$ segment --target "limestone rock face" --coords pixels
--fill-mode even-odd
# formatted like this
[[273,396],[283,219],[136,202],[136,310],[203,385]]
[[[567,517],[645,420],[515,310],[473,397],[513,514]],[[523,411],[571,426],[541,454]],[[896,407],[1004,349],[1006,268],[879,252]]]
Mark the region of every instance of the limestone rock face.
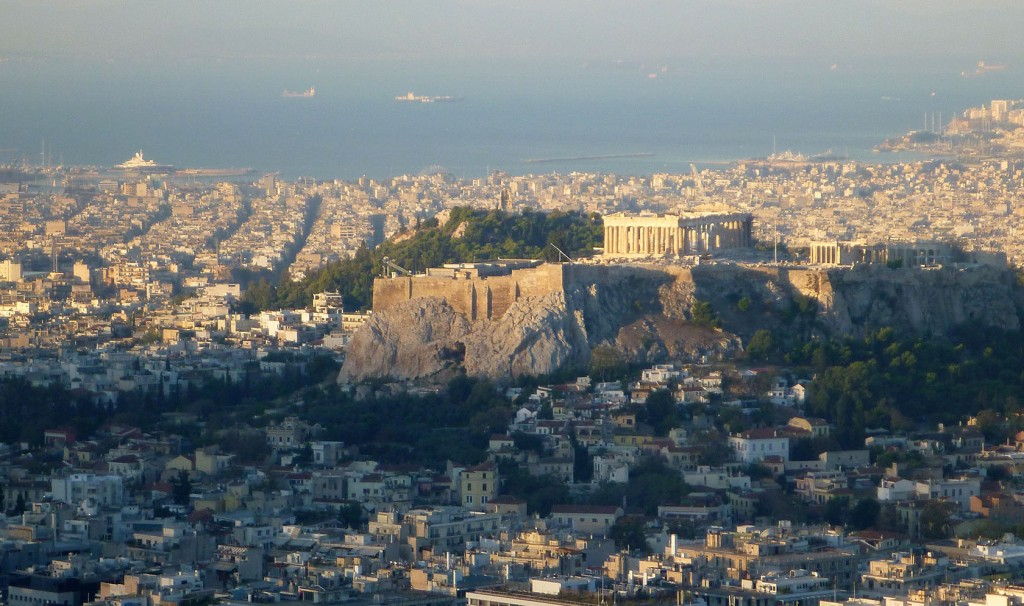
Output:
[[719,360],[743,350],[741,339],[728,332],[694,325],[680,319],[664,316],[646,316],[622,327],[619,331],[614,342],[615,348],[630,362],[642,364],[653,364],[668,360],[695,362],[704,359]]
[[1015,277],[1011,271],[981,265],[964,271],[948,268],[933,270],[897,269],[875,266],[857,268],[843,272],[829,271],[829,286],[816,293],[822,305],[824,319],[838,332],[853,333],[864,327],[891,326],[922,334],[942,335],[958,324],[975,323],[1014,331],[1020,327]]
[[564,292],[554,292],[540,297],[528,297],[515,302],[498,320],[479,322],[465,338],[465,368],[468,375],[500,379],[525,375],[541,375],[553,373],[567,367],[584,365],[588,362],[590,350],[582,318],[568,309]]
[[466,318],[457,312],[441,298],[420,298],[404,302],[385,312],[372,315],[363,327],[357,331],[348,347],[345,362],[339,374],[339,382],[357,381],[373,378],[386,378],[402,380],[442,379],[445,373],[457,367],[462,361],[462,345],[460,339],[470,331],[470,324]]
[[[960,324],[973,323],[1013,330],[1019,328],[1022,293],[1013,270],[984,266],[931,269],[894,269],[883,266],[826,269],[714,264],[694,267],[639,265],[575,265],[566,269],[564,288],[514,301],[501,317],[473,322],[439,296],[406,300],[372,316],[351,341],[339,379],[344,383],[373,379],[444,381],[456,372],[502,380],[524,375],[544,375],[571,368],[586,369],[593,348],[608,345],[621,353],[625,362],[642,364],[724,358],[742,349],[742,343],[760,328],[826,336],[858,335],[887,326],[903,332],[939,336]],[[693,324],[693,309],[698,302],[710,304],[723,328],[714,330]],[[453,281],[451,297],[465,296],[465,285]]]

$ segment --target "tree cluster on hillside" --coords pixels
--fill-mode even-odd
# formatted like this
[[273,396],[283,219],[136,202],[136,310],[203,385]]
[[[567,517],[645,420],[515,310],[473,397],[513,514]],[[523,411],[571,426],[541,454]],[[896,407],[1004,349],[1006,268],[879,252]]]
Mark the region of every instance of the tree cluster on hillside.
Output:
[[72,427],[80,437],[90,435],[105,424],[111,422],[123,423],[146,429],[154,428],[161,420],[160,413],[169,412],[191,413],[203,419],[207,436],[234,425],[233,417],[240,411],[258,412],[275,398],[293,393],[304,386],[320,382],[337,371],[337,365],[330,356],[317,356],[307,363],[305,375],[293,368],[279,376],[253,374],[238,382],[210,379],[200,386],[192,386],[185,390],[173,390],[166,396],[161,388],[147,392],[122,392],[113,406],[97,404],[89,393],[70,390],[60,386],[37,387],[21,379],[0,379],[0,442],[24,441],[33,444],[41,443],[44,430],[59,427]]
[[505,258],[539,258],[555,262],[560,258],[555,246],[571,256],[586,255],[602,243],[602,224],[599,215],[574,212],[525,212],[517,214],[460,207],[452,210],[449,219],[442,225],[434,219],[425,220],[406,240],[384,242],[372,250],[363,246],[350,258],[325,265],[298,282],[286,276],[276,285],[264,279],[251,284],[243,294],[242,305],[245,311],[253,312],[265,309],[308,306],[316,292],[335,291],[341,292],[346,309],[367,309],[371,304],[373,278],[380,275],[384,256],[410,271],[420,271],[447,263],[472,262]]
[[346,394],[335,392],[317,399],[306,406],[304,416],[308,421],[319,423],[326,428],[324,438],[343,441],[347,444],[358,446],[362,454],[387,463],[402,463],[414,460],[429,466],[443,466],[447,460],[470,464],[480,463],[485,458],[488,437],[494,433],[504,433],[514,412],[512,403],[500,396],[492,382],[460,376],[449,382],[447,388],[438,394],[420,397],[408,395],[373,397],[359,401]]
[[[847,447],[862,445],[866,428],[909,429],[923,423],[955,423],[972,414],[984,419],[999,416],[1019,419],[1024,401],[1024,341],[1020,332],[1009,332],[972,326],[957,329],[947,338],[900,338],[891,328],[880,329],[860,339],[810,341],[785,355],[792,362],[813,366],[817,374],[808,393],[809,412],[830,420],[836,426],[838,442]],[[986,428],[996,439],[1000,426],[989,423]]]

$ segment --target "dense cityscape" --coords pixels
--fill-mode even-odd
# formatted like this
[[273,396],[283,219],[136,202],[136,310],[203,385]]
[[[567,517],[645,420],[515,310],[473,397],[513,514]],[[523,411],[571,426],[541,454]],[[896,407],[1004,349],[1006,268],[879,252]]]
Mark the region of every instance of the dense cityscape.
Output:
[[588,2],[301,3],[30,3],[14,0],[0,7],[0,513],[0,606],[233,606],[306,602],[345,606],[1024,606],[1024,107],[1017,26],[1024,9],[1005,2],[966,6],[948,0],[870,3]]
[[[881,262],[891,271],[973,271],[1018,265],[1024,252],[1018,224],[1024,162],[1006,152],[1000,157],[875,164],[784,154],[718,169],[635,177],[591,173],[506,175],[461,181],[446,174],[407,175],[385,180],[285,181],[273,175],[206,180],[148,164],[107,169],[19,164],[4,167],[1,366],[5,422],[0,438],[3,552],[0,569],[7,604],[126,604],[278,602],[531,605],[618,599],[707,605],[1017,603],[1024,592],[1012,582],[1024,560],[1024,546],[1014,533],[1024,518],[1024,489],[1017,481],[1024,444],[1018,400],[968,382],[962,386],[972,403],[914,415],[908,406],[845,413],[841,403],[856,387],[841,377],[869,353],[800,355],[802,324],[743,332],[723,308],[695,299],[681,321],[706,341],[638,359],[618,350],[623,338],[590,346],[583,359],[494,369],[477,361],[469,334],[464,370],[403,362],[400,336],[389,359],[371,335],[420,326],[398,312],[441,293],[440,309],[498,331],[506,318],[570,287],[585,268],[686,268],[716,271],[716,267],[835,271]],[[541,219],[536,261],[498,260],[527,250],[504,241],[515,217],[566,217],[585,234],[575,241]],[[891,367],[921,355],[920,373],[935,375],[918,342],[887,327],[867,328],[858,349],[877,350]],[[360,305],[338,273],[384,242],[402,256],[359,264],[374,296]],[[298,285],[299,305],[279,309],[247,292]],[[430,238],[465,247],[454,259],[408,256]],[[463,283],[486,289],[486,302],[460,300]],[[966,111],[987,129],[1005,104],[993,102],[987,115]],[[960,360],[983,380],[992,375],[970,352]],[[1013,342],[1000,354],[1011,367],[1021,356]],[[744,296],[733,303],[741,313],[762,303]],[[560,283],[536,286],[557,266]],[[842,343],[820,323],[816,337]]]

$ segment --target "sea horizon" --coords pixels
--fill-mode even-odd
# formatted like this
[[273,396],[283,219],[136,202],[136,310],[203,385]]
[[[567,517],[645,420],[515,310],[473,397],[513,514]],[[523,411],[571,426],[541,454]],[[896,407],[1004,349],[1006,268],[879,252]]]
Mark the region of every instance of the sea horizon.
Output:
[[[240,58],[168,68],[141,62],[128,63],[10,57],[0,63],[0,162],[41,160],[43,145],[52,164],[113,166],[141,149],[152,160],[180,167],[249,168],[259,172],[279,172],[285,178],[349,179],[444,171],[461,178],[476,178],[495,170],[518,174],[579,171],[634,175],[690,172],[690,165],[716,166],[787,150],[808,155],[828,152],[864,162],[895,162],[920,156],[872,152],[883,139],[924,127],[926,119],[946,121],[966,108],[996,98],[1016,98],[1024,88],[1024,70],[1014,64],[973,78],[960,75],[974,65],[968,58],[892,63],[883,58],[841,61],[809,59],[691,64],[683,60],[632,62],[578,60],[548,65],[529,64],[440,66],[435,65],[351,64],[319,59],[255,61]],[[405,94],[457,96],[456,102],[402,103],[393,99]],[[284,90],[300,91],[315,87],[315,97],[285,97]]]

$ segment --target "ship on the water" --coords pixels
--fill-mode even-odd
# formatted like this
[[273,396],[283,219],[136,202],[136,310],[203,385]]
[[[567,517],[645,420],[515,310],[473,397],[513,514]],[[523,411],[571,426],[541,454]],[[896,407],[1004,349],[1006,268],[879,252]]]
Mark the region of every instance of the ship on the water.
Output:
[[175,174],[179,176],[192,177],[233,177],[249,175],[256,171],[251,168],[187,168],[178,170]]
[[408,92],[404,95],[400,95],[393,98],[397,102],[422,103],[439,103],[460,101],[461,97],[449,96],[437,96],[417,95],[412,92]]
[[143,152],[140,149],[133,157],[126,161],[115,166],[116,169],[129,172],[156,173],[166,173],[171,172],[175,169],[172,165],[160,164],[152,160],[144,158]]
[[987,73],[991,72],[1004,70],[1007,66],[1003,64],[996,64],[986,63],[983,59],[977,62],[975,69],[971,72],[965,71],[961,72],[961,76],[966,77],[974,77],[981,76]]
[[303,91],[293,91],[285,89],[282,93],[282,97],[287,98],[310,98],[315,97],[316,93],[316,89],[314,87],[310,87]]

